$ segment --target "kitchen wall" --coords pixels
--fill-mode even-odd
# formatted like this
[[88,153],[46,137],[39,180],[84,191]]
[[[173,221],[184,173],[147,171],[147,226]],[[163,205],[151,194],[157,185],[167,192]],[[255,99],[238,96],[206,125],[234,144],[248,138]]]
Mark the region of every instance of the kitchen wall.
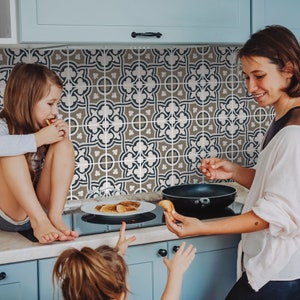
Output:
[[2,108],[2,101],[6,81],[13,66],[19,62],[41,63],[56,71],[64,82],[64,90],[60,105],[61,113],[70,126],[70,136],[75,148],[76,156],[76,168],[68,199],[78,199],[94,197],[100,195],[129,194],[143,192],[160,191],[163,187],[185,183],[202,183],[204,179],[198,169],[201,159],[208,156],[219,156],[247,166],[254,166],[260,142],[271,119],[270,111],[257,107],[255,102],[246,92],[238,63],[236,59],[238,47],[197,46],[195,47],[179,47],[157,48],[139,47],[127,49],[104,48],[100,49],[72,49],[67,47],[43,49],[0,49],[0,108]]

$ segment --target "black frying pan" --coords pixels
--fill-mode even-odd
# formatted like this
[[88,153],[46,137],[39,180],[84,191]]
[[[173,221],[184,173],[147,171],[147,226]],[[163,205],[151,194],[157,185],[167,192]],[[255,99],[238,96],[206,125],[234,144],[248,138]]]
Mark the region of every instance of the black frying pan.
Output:
[[162,190],[163,199],[167,199],[172,201],[175,207],[178,212],[187,211],[194,209],[221,209],[226,207],[232,203],[235,199],[236,195],[236,189],[232,187],[226,185],[218,184],[184,184],[170,187]]

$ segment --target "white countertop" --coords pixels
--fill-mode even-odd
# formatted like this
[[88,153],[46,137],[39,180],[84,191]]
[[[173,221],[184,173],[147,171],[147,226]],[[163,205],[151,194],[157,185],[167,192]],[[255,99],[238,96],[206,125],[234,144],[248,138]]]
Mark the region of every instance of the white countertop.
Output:
[[[32,242],[18,233],[15,233],[0,231],[0,264],[2,264],[46,258],[58,256],[63,250],[73,247],[80,249],[84,246],[88,246],[95,248],[103,244],[107,244],[115,247],[118,237],[118,232],[104,233],[79,237],[73,241],[61,242],[56,242],[49,244],[41,244],[36,242]],[[177,236],[169,231],[165,226],[156,226],[145,228],[128,230],[126,233],[127,237],[134,235],[136,236],[136,241],[130,245],[136,245],[162,241],[177,239]]]
[[[64,250],[68,248],[73,247],[80,249],[84,246],[88,246],[95,248],[103,244],[107,244],[115,247],[118,237],[118,232],[105,233],[83,236],[79,237],[73,241],[61,242],[56,242],[49,244],[41,244],[36,242],[32,242],[18,233],[10,232],[0,231],[0,264],[12,263],[31,260],[55,257],[59,255]],[[163,241],[173,240],[178,238],[175,234],[171,233],[164,225],[137,229],[131,229],[126,232],[127,237],[134,235],[136,236],[136,241],[130,245],[138,245]],[[248,190],[234,183],[227,184],[237,188],[237,194],[235,202],[243,203],[248,191]]]

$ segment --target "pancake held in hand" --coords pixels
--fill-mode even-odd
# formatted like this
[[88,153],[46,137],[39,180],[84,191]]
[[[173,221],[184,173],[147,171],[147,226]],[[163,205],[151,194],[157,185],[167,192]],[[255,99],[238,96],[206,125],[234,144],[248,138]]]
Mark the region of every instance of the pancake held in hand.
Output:
[[138,210],[140,206],[140,202],[134,201],[121,201],[121,202],[114,204],[108,204],[98,205],[94,208],[99,212],[108,213],[124,213],[128,212],[137,211]]
[[56,120],[56,118],[51,118],[53,119],[47,119],[46,121],[47,125],[49,125],[55,122]]
[[162,207],[168,214],[171,220],[175,223],[176,221],[174,217],[173,216],[174,211],[175,213],[175,208],[173,202],[169,200],[162,200],[158,202],[158,205]]

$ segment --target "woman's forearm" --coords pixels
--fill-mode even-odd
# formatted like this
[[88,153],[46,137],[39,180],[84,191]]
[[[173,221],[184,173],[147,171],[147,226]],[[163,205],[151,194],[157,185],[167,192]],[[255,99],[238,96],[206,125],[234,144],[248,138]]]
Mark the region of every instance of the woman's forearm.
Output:
[[269,223],[257,216],[253,211],[249,211],[249,212],[236,216],[214,221],[202,222],[203,226],[200,230],[199,234],[205,235],[220,234],[232,234],[247,233],[261,230],[265,229],[269,227]]

